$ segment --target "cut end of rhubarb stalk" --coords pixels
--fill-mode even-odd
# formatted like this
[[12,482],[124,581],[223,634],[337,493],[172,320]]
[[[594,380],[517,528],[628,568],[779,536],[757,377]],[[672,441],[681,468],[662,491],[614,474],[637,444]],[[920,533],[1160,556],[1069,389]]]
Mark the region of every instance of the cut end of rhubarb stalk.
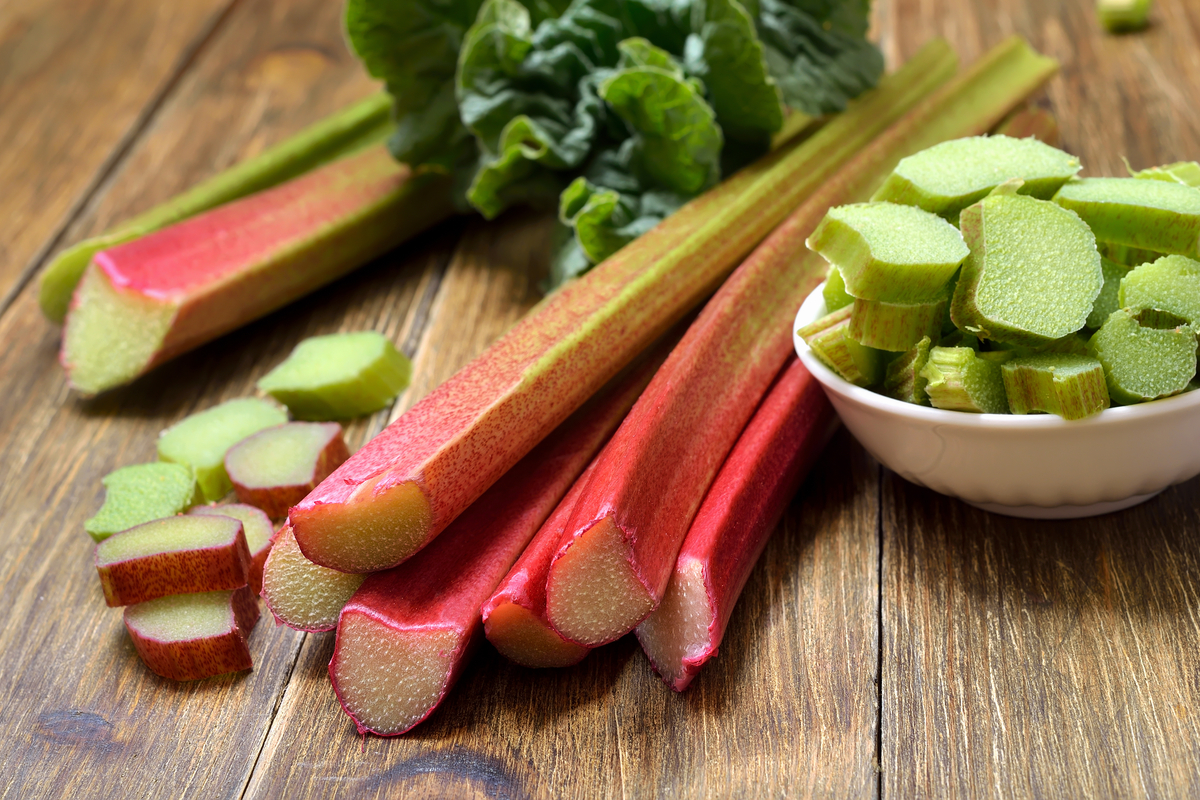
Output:
[[630,547],[622,530],[607,516],[577,537],[555,558],[547,583],[547,616],[553,628],[570,641],[589,647],[595,647],[613,641],[632,630],[654,607],[654,597],[634,572],[630,559]]
[[359,485],[347,502],[294,507],[290,513],[290,520],[298,543],[305,557],[318,564],[344,572],[363,573],[378,571],[398,565],[427,543],[432,529],[432,509],[422,490],[413,482],[400,483],[375,493],[380,478],[374,478]]
[[138,653],[147,667],[160,676],[176,680],[194,680],[252,668],[247,639],[259,616],[258,603],[247,586],[237,590],[168,596],[126,607],[124,621]]
[[693,560],[675,572],[658,608],[637,627],[637,637],[653,666],[667,684],[677,691],[682,691],[688,686],[703,664],[717,652],[711,645],[710,628],[715,620],[704,579],[702,563]]
[[248,582],[255,595],[261,594],[264,565],[272,547],[271,540],[274,531],[271,521],[263,511],[258,508],[244,504],[228,504],[219,506],[197,506],[188,513],[193,515],[208,516],[222,516],[241,521],[251,559],[248,576]]
[[365,575],[344,573],[314,564],[301,553],[290,527],[284,526],[271,549],[263,574],[261,595],[278,621],[294,629],[313,632],[328,631],[336,628],[340,612],[365,579]]
[[228,451],[224,458],[225,469],[240,501],[262,509],[270,518],[279,519],[285,517],[290,507],[301,500],[350,456],[338,423],[292,422],[263,430],[243,440]]
[[147,370],[162,344],[177,310],[171,303],[153,301],[140,294],[113,286],[107,274],[97,262],[88,267],[78,288],[64,333],[61,359],[70,385],[84,394],[92,395],[126,383]]
[[488,612],[484,620],[486,637],[499,652],[514,663],[533,668],[549,668],[570,666],[579,662],[590,652],[590,648],[568,641],[550,628],[529,609],[512,602],[501,602]]
[[451,676],[457,639],[455,632],[445,630],[397,631],[381,621],[355,611],[347,611],[340,620],[335,650],[329,669],[335,691],[344,709],[354,720],[360,733],[370,732],[385,736],[397,735],[405,732],[420,722],[431,712],[447,689]]

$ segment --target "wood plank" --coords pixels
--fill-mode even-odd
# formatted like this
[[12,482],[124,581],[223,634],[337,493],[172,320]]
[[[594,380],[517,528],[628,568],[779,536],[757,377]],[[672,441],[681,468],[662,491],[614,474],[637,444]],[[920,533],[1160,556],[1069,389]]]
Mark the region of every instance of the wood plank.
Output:
[[0,5],[0,142],[5,143],[0,158],[0,308],[74,214],[113,159],[117,157],[233,0],[199,0],[183,3],[160,3],[153,0],[12,0]]
[[[253,383],[305,336],[338,330],[375,329],[401,342],[416,342],[461,226],[453,221],[304,301],[165,366],[130,387],[87,402],[68,393],[54,357],[58,335],[41,318],[29,286],[0,321],[2,341],[22,343],[0,353],[5,392],[0,397],[0,505],[7,514],[0,545],[0,595],[7,623],[0,634],[0,700],[9,710],[0,721],[0,766],[6,777],[0,797],[55,796],[231,797],[242,793],[303,638],[264,621],[251,637],[254,672],[183,685],[158,679],[141,666],[122,628],[119,611],[105,608],[91,564],[92,545],[81,524],[101,503],[100,476],[120,466],[153,459],[157,431],[193,410],[253,392]],[[374,88],[342,45],[338,4],[309,0],[284,6],[264,1],[239,4],[134,150],[77,228],[84,232],[203,177],[229,160],[249,154]],[[352,447],[387,419],[387,411],[349,426]]]
[[875,794],[876,646],[878,467],[842,434],[819,463],[768,546],[735,611],[721,653],[683,694],[674,694],[658,680],[631,636],[599,650],[571,669],[532,671],[510,664],[484,643],[452,694],[431,718],[402,738],[360,740],[329,686],[326,666],[332,654],[333,634],[310,635],[245,796],[249,798],[309,796],[348,797],[558,797],[584,794],[597,797],[868,796]]
[[[1196,611],[1200,482],[1193,480],[1131,511],[1075,522],[1036,522],[989,515],[889,476],[884,483],[882,789],[889,797],[1195,797],[1198,792],[1197,698]],[[1017,31],[1063,64],[1047,91],[1050,108],[1058,115],[1064,148],[1080,156],[1088,175],[1124,175],[1123,155],[1137,168],[1197,156],[1200,150],[1199,8],[1185,0],[1156,1],[1149,31],[1129,36],[1106,36],[1097,24],[1092,3],[1079,0],[960,2],[953,0],[894,0],[881,27],[888,52],[905,57],[931,34],[947,35],[968,61],[1004,36]]]

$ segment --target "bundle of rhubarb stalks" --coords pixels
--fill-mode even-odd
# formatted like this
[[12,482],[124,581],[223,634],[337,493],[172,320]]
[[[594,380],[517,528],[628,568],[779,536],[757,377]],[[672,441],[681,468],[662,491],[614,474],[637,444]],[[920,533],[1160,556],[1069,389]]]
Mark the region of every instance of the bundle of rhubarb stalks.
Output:
[[[401,734],[425,719],[449,692],[481,631],[506,657],[529,667],[574,664],[593,649],[635,631],[654,667],[675,690],[684,689],[719,646],[733,605],[781,512],[837,423],[821,391],[792,355],[790,321],[801,301],[825,275],[827,264],[803,245],[830,207],[868,198],[902,158],[941,141],[989,132],[1050,77],[1056,65],[1010,39],[959,76],[949,47],[937,41],[806,139],[776,150],[690,203],[578,279],[567,283],[485,352],[369,442],[292,509],[266,563],[262,593],[278,620],[300,630],[338,630],[330,674],[337,697],[363,733]],[[693,321],[687,316],[711,294]]]

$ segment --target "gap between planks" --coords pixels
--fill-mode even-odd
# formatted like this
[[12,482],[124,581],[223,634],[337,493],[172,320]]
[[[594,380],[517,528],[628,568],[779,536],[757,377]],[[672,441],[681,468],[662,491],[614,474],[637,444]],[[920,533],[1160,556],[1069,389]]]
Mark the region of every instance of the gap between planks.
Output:
[[66,234],[74,223],[84,214],[129,156],[190,69],[222,30],[233,12],[243,0],[228,0],[226,5],[184,50],[177,64],[116,144],[110,154],[101,164],[95,175],[66,213],[42,246],[36,251],[12,286],[0,300],[0,320],[4,317],[15,301],[41,271],[50,258],[62,248]]

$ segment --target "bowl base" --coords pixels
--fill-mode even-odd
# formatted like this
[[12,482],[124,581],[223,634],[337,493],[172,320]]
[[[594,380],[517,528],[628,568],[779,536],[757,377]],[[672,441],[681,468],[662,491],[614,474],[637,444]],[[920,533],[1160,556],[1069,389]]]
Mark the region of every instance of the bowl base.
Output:
[[993,513],[1014,517],[1036,519],[1070,519],[1096,516],[1125,509],[1146,501],[1160,494],[1163,489],[1150,493],[1132,496],[1121,500],[1082,505],[1065,505],[1050,507],[1030,505],[1008,505],[992,503],[978,503],[967,501],[972,506]]

